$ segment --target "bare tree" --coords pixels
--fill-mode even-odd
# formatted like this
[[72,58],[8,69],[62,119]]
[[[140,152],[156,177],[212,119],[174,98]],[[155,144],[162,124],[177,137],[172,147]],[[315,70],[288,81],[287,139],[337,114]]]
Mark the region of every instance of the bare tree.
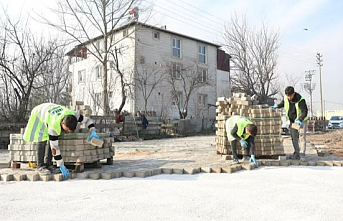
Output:
[[28,21],[22,27],[19,21],[13,23],[8,15],[3,9],[3,14],[6,20],[1,25],[1,29],[4,31],[0,33],[0,73],[2,88],[2,98],[0,101],[0,112],[3,118],[9,121],[23,121],[26,119],[29,108],[30,101],[33,91],[38,89],[44,85],[38,83],[38,79],[48,72],[48,68],[47,63],[51,60],[58,47],[56,41],[50,41],[46,40],[42,37],[37,37],[27,28],[29,25]]
[[142,69],[140,70],[139,71],[136,65],[136,78],[135,80],[137,88],[139,89],[142,94],[143,98],[144,105],[144,110],[147,111],[147,107],[148,101],[152,93],[156,88],[165,78],[165,72],[163,72],[159,66],[155,64],[142,64],[140,68]]
[[[72,39],[80,44],[80,48],[75,50],[81,50],[85,47],[84,43],[91,44],[95,50],[90,50],[88,47],[87,51],[99,61],[102,65],[102,106],[105,115],[109,114],[108,83],[108,62],[110,53],[113,53],[115,45],[119,42],[112,37],[113,30],[115,29],[128,19],[129,16],[128,11],[133,8],[134,5],[139,5],[142,0],[61,0],[58,3],[58,8],[52,11],[58,16],[59,21],[50,21],[43,18],[45,22],[60,31],[69,35]],[[92,36],[93,36],[99,32],[102,38],[102,48],[97,47],[96,42]],[[137,17],[137,13],[135,10],[132,14]]]
[[267,103],[270,98],[279,92],[275,86],[275,82],[277,79],[276,68],[278,55],[277,50],[279,46],[279,37],[278,33],[269,29],[263,24],[260,30],[256,31],[249,27],[245,16],[240,20],[236,14],[231,20],[230,25],[226,26],[224,35],[225,43],[225,47],[232,58],[231,59],[235,66],[236,71],[231,72],[231,81],[233,88],[235,88],[250,95],[257,95],[260,103]]
[[166,64],[167,69],[166,80],[170,86],[173,99],[176,105],[181,119],[185,119],[187,117],[189,104],[192,95],[198,90],[205,86],[209,86],[213,84],[214,80],[213,73],[209,72],[205,69],[199,67],[196,61],[183,59],[182,62],[167,61]]

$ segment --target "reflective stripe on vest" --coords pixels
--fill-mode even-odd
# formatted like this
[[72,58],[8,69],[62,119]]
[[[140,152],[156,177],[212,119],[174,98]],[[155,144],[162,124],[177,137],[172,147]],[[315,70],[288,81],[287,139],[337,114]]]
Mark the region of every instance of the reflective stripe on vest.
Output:
[[50,103],[44,103],[37,106],[33,109],[24,133],[23,139],[28,142],[39,142],[49,140],[49,134],[52,135],[59,136],[61,133],[61,122],[65,116],[70,115],[75,115],[74,111],[62,106],[56,104]]
[[[284,106],[286,113],[286,119],[289,120],[288,114],[289,110],[289,101],[286,95],[284,97]],[[299,107],[299,102],[302,100],[304,100],[304,97],[300,97],[302,98],[297,102],[296,101],[295,105],[297,116],[296,121],[301,115],[301,109]],[[303,121],[307,120],[308,119],[308,115],[306,115]]]
[[244,117],[240,116],[233,116],[229,118],[229,123],[231,126],[229,127],[233,128],[235,124],[237,124],[238,130],[237,129],[237,134],[239,137],[243,137],[244,141],[245,140],[250,136],[246,134],[244,129],[245,129],[246,126],[253,124],[250,120]]

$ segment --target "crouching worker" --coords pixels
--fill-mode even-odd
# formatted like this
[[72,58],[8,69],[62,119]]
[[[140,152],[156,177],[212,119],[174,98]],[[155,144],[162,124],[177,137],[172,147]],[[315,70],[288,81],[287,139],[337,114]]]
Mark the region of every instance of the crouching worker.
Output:
[[[32,142],[37,144],[37,172],[43,175],[54,173],[62,173],[63,177],[67,179],[69,172],[64,164],[59,147],[58,139],[62,131],[69,132],[74,131],[78,123],[85,123],[90,131],[90,136],[87,138],[90,140],[94,137],[99,139],[95,131],[94,122],[90,119],[71,110],[61,105],[50,103],[44,103],[37,106],[33,109],[24,133],[23,139],[28,142]],[[52,155],[57,162],[57,168],[52,165]]]
[[[242,161],[250,162],[254,162],[255,165],[257,165],[257,162],[255,158],[255,152],[254,154],[255,148],[254,137],[256,136],[257,132],[257,127],[248,119],[244,117],[240,116],[233,116],[226,120],[226,130],[228,139],[231,143],[231,145],[233,156],[233,163],[235,164],[239,163],[237,155],[237,141],[239,141],[241,145],[244,150],[244,155]],[[250,161],[248,157],[249,150],[250,151],[250,156],[251,154]]]

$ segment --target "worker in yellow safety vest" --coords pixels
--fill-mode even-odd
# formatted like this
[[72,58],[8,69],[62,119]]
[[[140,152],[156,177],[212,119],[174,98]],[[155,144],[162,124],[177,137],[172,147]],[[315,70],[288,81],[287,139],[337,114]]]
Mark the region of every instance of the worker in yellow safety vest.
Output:
[[[244,155],[242,161],[246,161],[253,162],[257,165],[257,162],[255,158],[255,148],[254,137],[256,136],[257,132],[257,126],[252,123],[249,119],[242,116],[232,116],[226,120],[226,129],[227,137],[230,142],[232,150],[233,158],[233,163],[235,164],[239,163],[237,155],[237,141],[239,141],[241,146],[244,148]],[[251,155],[250,159],[249,161],[248,156],[249,150]]]
[[299,130],[290,127],[290,130],[294,151],[293,155],[292,155],[287,158],[294,160],[298,160],[305,161],[306,141],[306,135],[308,115],[308,110],[305,98],[300,95],[300,94],[295,92],[293,86],[288,86],[285,90],[285,94],[283,100],[276,106],[272,106],[271,108],[275,109],[284,107],[286,114],[286,119],[290,121],[290,126],[293,123],[297,124],[303,127],[303,141],[302,150],[300,150],[299,143]]
[[[65,166],[62,158],[60,149],[59,148],[58,139],[62,131],[69,132],[74,131],[78,123],[85,123],[90,131],[90,136],[87,138],[90,140],[94,137],[100,139],[96,133],[93,120],[77,113],[61,105],[50,103],[44,103],[35,107],[32,111],[27,125],[24,132],[23,139],[28,142],[32,142],[37,144],[37,172],[43,175],[62,172],[63,177],[67,178],[69,174],[68,170]],[[52,155],[57,163],[57,168],[52,165]],[[51,147],[45,150],[47,145]],[[47,143],[48,139],[50,143]]]

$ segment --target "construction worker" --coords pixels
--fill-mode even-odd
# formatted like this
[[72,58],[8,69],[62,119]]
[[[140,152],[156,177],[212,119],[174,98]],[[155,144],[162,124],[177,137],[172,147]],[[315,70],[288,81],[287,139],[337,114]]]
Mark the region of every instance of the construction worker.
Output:
[[[78,114],[75,112],[61,105],[50,103],[44,103],[37,106],[33,109],[24,133],[23,139],[28,142],[33,142],[37,144],[37,172],[43,175],[62,172],[64,178],[68,177],[69,173],[64,164],[59,147],[58,139],[61,134],[62,130],[66,132],[70,132],[75,130],[78,123],[85,123],[90,131],[90,135],[87,140],[91,140],[94,137],[98,139],[99,138],[95,131],[94,123],[91,119]],[[57,168],[52,165],[52,155],[57,162]],[[48,139],[49,141],[47,146]]]
[[[237,141],[239,141],[241,145],[244,149],[244,155],[242,161],[245,162],[245,161],[254,162],[255,165],[257,165],[257,162],[255,158],[255,154],[254,152],[255,148],[254,137],[256,136],[257,132],[257,126],[253,124],[250,120],[244,117],[240,116],[232,116],[226,120],[226,129],[228,140],[230,141],[233,155],[233,163],[235,164],[239,163],[237,155]],[[251,154],[250,161],[248,158],[249,149]]]
[[288,86],[285,90],[284,98],[281,103],[276,106],[272,106],[271,108],[275,109],[284,107],[286,112],[286,119],[290,121],[290,125],[293,123],[300,125],[298,126],[303,126],[303,148],[304,149],[300,150],[299,143],[299,131],[291,127],[290,126],[290,130],[294,151],[293,155],[289,156],[289,159],[305,161],[306,141],[306,134],[308,114],[308,110],[305,98],[300,95],[300,94],[295,92],[293,86]]

